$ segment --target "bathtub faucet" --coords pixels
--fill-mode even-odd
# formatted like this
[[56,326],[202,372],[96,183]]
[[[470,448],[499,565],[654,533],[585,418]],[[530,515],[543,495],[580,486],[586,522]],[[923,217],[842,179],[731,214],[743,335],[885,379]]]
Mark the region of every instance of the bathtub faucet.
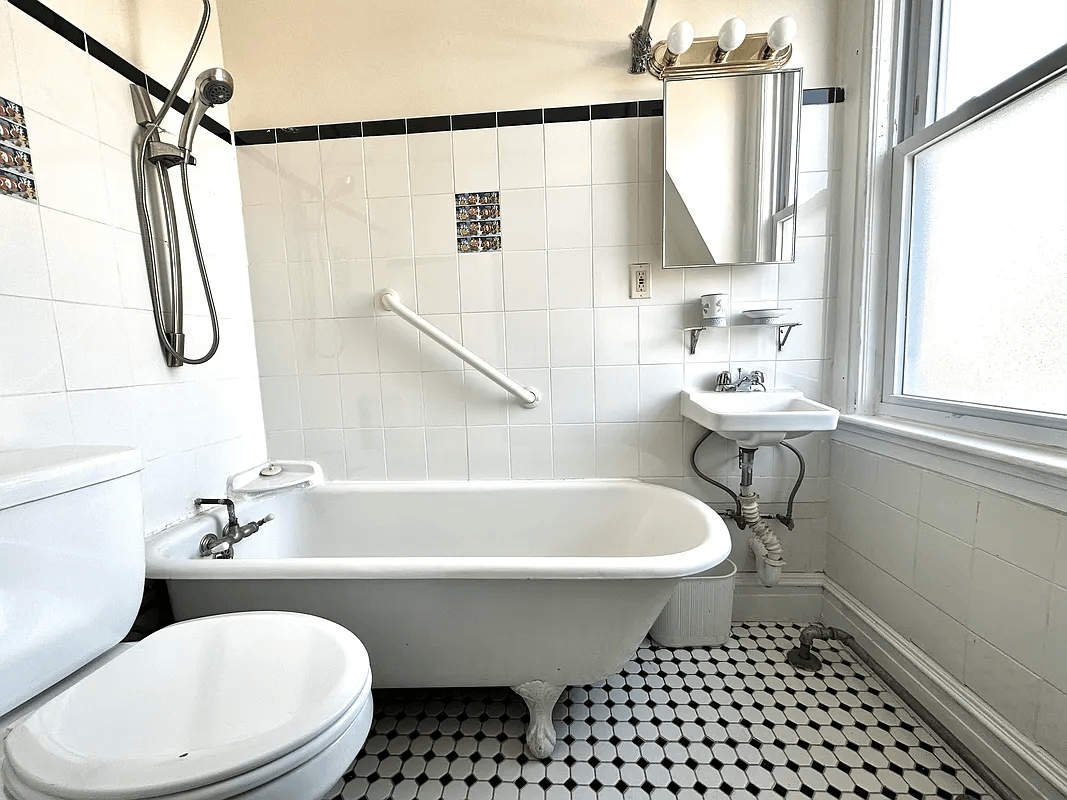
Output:
[[196,498],[195,502],[196,506],[211,505],[225,505],[228,513],[228,521],[221,538],[212,532],[202,538],[199,547],[200,557],[210,557],[214,559],[232,559],[234,555],[233,545],[257,532],[263,525],[275,518],[273,513],[268,514],[260,520],[241,525],[238,520],[233,501],[228,499]]

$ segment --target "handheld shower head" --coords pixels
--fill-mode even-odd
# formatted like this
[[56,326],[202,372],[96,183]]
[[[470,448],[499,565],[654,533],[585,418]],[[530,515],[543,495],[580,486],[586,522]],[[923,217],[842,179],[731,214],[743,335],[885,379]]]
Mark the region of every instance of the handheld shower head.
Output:
[[187,153],[191,150],[193,137],[200,122],[208,109],[214,106],[225,104],[233,97],[234,83],[232,76],[224,69],[219,67],[203,71],[196,79],[194,97],[183,118],[178,138],[178,146]]

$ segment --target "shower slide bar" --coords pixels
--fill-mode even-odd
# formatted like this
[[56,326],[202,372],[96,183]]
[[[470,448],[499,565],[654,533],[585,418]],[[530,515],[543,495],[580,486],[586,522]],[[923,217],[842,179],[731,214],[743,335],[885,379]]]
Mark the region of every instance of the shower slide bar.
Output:
[[498,385],[516,397],[525,408],[535,408],[540,401],[540,394],[536,389],[519,384],[459,343],[405,305],[401,300],[399,293],[392,289],[384,289],[377,296],[377,302],[382,309],[389,310],[464,361]]

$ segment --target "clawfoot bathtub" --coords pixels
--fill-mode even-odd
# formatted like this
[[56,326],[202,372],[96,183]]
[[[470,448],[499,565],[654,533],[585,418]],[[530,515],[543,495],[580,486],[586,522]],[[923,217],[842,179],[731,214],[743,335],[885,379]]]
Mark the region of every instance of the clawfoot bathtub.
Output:
[[557,742],[551,710],[565,686],[590,684],[617,672],[630,659],[681,578],[708,569],[727,557],[731,541],[722,521],[702,503],[678,491],[634,481],[591,480],[522,482],[330,483],[238,503],[242,521],[274,513],[275,520],[236,547],[234,560],[199,559],[198,544],[206,533],[220,534],[226,518],[221,509],[199,515],[150,537],[146,542],[147,576],[166,580],[176,618],[180,620],[226,612],[271,609],[305,612],[336,621],[353,631],[369,650],[377,687],[510,686],[526,701],[532,715],[526,743],[534,757],[549,758]]

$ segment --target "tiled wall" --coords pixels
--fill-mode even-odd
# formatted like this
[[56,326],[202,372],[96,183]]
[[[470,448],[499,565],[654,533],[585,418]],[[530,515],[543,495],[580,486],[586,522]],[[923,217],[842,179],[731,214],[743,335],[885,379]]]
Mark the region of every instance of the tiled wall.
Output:
[[[786,266],[660,270],[662,117],[637,117],[263,144],[238,148],[268,449],[273,458],[314,458],[331,478],[378,480],[639,477],[676,486],[708,499],[723,499],[694,477],[687,458],[701,430],[679,416],[679,389],[710,386],[720,369],[762,368],[771,386],[797,386],[813,397],[821,397],[826,335],[828,272],[833,251],[826,210],[833,171],[830,129],[836,105],[804,106],[798,262]],[[374,293],[386,287],[398,290],[404,302],[487,360],[542,393],[542,404],[530,411],[392,314],[374,309]],[[821,569],[829,444],[813,435],[798,441],[810,461],[797,530],[785,536],[790,569]],[[707,331],[690,357],[681,328],[698,322],[700,294],[729,291],[735,312],[782,303],[802,325],[779,354],[773,328],[748,326]],[[453,194],[500,190],[503,252],[457,255]],[[791,455],[762,451],[758,457],[759,489],[767,500],[786,498],[797,470]],[[737,485],[736,451],[713,436],[701,465]],[[652,262],[652,299],[629,300],[629,263]]]
[[832,451],[831,520],[826,572],[1060,761],[1067,763],[1067,669],[1063,657],[1067,650],[1067,516],[1056,512],[835,441]]
[[[149,531],[192,512],[191,497],[223,490],[225,476],[264,458],[264,444],[234,148],[206,131],[197,136],[194,196],[222,323],[222,346],[208,365],[166,369],[156,341],[138,230],[129,151],[135,125],[127,80],[20,10],[0,1],[0,95],[25,104],[41,205],[0,196],[0,450],[68,443],[104,443],[139,446],[147,463],[144,474],[146,527]],[[195,265],[186,264],[189,353],[204,349],[208,321]],[[171,119],[165,127],[176,132],[179,119]]]

